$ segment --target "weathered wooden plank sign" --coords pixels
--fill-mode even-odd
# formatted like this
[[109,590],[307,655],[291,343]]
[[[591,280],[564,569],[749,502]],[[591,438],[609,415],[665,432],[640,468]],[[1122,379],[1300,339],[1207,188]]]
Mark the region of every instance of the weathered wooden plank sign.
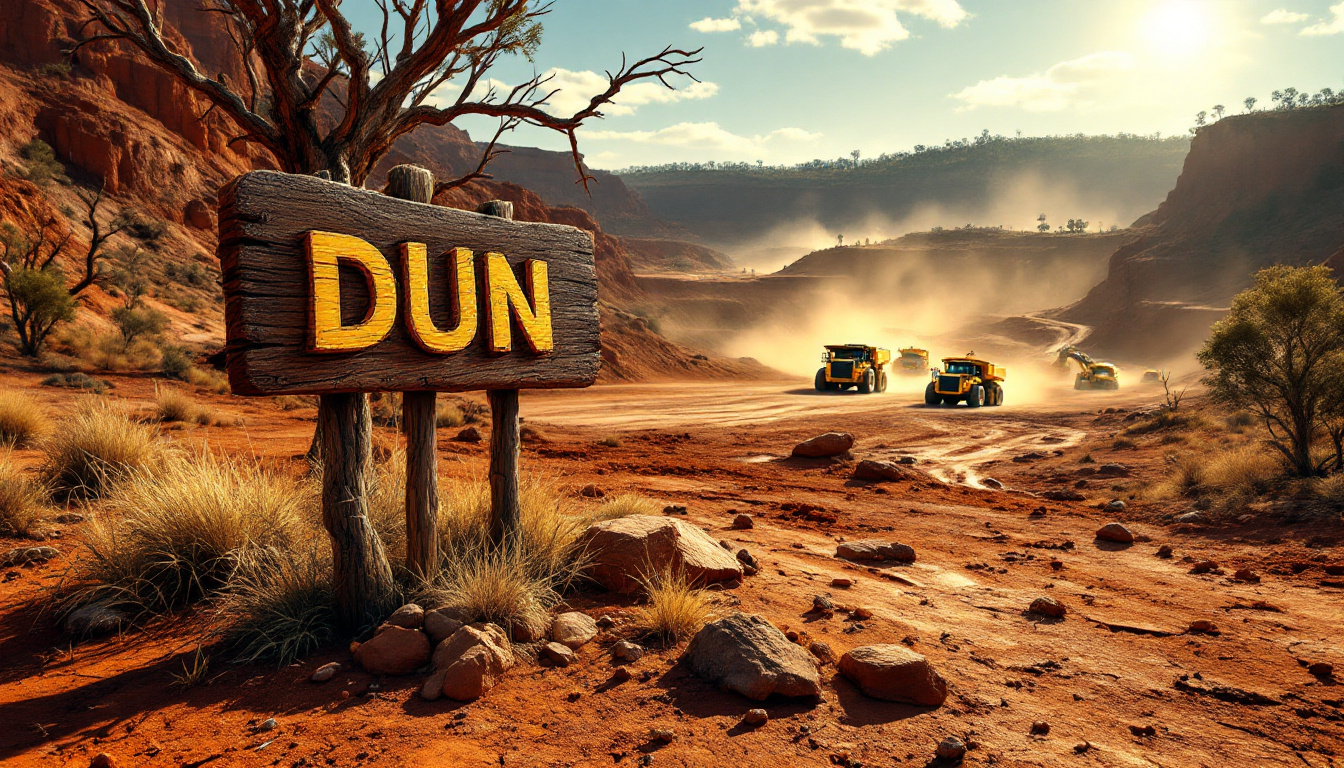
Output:
[[220,191],[220,254],[224,284],[229,378],[238,394],[321,394],[384,391],[450,391],[580,387],[594,383],[600,362],[597,281],[590,233],[568,226],[522,222],[408,201],[307,176],[258,171],[241,176]]

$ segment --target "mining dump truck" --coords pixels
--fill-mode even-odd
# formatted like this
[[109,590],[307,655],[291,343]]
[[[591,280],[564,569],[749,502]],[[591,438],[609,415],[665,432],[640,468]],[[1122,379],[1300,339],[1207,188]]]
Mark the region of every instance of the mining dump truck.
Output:
[[1002,383],[1006,377],[1006,369],[975,357],[972,351],[965,357],[943,358],[942,369],[934,371],[932,380],[925,389],[925,401],[927,405],[952,405],[964,401],[968,407],[998,406],[1003,404],[1003,392]]
[[910,347],[899,350],[900,356],[893,365],[894,370],[904,375],[924,375],[929,369],[929,353],[926,349]]
[[822,368],[818,370],[815,379],[815,390],[820,391],[835,391],[855,387],[862,394],[885,391],[887,384],[887,374],[883,367],[892,360],[889,350],[858,344],[827,345]]
[[1115,390],[1119,389],[1118,370],[1114,364],[1095,361],[1085,353],[1072,346],[1066,346],[1060,350],[1055,363],[1057,367],[1067,368],[1071,359],[1081,368],[1075,378],[1074,389],[1079,390]]

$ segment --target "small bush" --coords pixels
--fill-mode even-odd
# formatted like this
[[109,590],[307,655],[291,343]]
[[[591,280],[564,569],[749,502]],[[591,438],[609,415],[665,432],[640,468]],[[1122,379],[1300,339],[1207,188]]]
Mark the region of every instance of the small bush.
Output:
[[167,223],[157,217],[147,216],[135,216],[127,230],[129,234],[153,249],[157,249],[162,239],[168,232]]
[[512,621],[523,619],[549,608],[558,602],[560,584],[546,574],[553,567],[544,552],[529,552],[521,548],[508,548],[502,551],[480,550],[469,552],[458,552],[442,561],[439,576],[427,591],[433,603],[464,609],[475,621],[488,621],[507,627]]
[[620,439],[615,436],[606,436],[598,441],[598,444],[605,447],[614,448],[620,447],[621,443]]
[[1310,481],[1309,492],[1315,497],[1335,510],[1344,509],[1344,474],[1338,473],[1322,478],[1318,478]]
[[36,184],[43,184],[48,181],[54,180],[64,184],[70,181],[65,172],[65,168],[57,159],[51,146],[39,139],[34,139],[20,147],[19,154],[24,163],[23,177]]
[[184,382],[193,365],[192,357],[185,348],[170,345],[161,347],[160,372],[166,377]]
[[199,288],[208,287],[216,282],[215,276],[201,263],[197,261],[191,261],[184,264],[170,263],[165,266],[165,276],[170,280],[181,285]]
[[40,76],[56,79],[67,79],[72,71],[72,64],[67,60],[62,60],[57,62],[41,64],[35,69]]
[[0,459],[0,534],[21,536],[29,533],[42,514],[46,495],[44,489],[27,473],[15,466],[8,455]]
[[401,397],[399,393],[377,393],[369,398],[370,402],[371,421],[377,426],[396,427],[400,425],[402,416]]
[[1249,428],[1255,424],[1255,419],[1254,415],[1246,411],[1237,411],[1225,417],[1224,422],[1227,428],[1234,432],[1241,432]]
[[465,426],[466,421],[466,416],[461,407],[453,403],[439,403],[436,412],[436,428],[453,428]]
[[1122,437],[1118,437],[1112,441],[1112,449],[1117,450],[1122,450],[1133,449],[1136,445],[1134,441],[1128,438]]
[[169,461],[154,470],[140,469],[129,472],[120,486],[106,499],[110,516],[96,518],[88,529],[84,555],[72,566],[70,606],[97,603],[138,613],[165,611],[217,593],[249,550],[289,547],[301,534],[300,523],[304,509],[313,503],[307,487],[282,476],[266,473],[254,464],[230,461],[202,453]]
[[167,423],[175,422],[194,423],[202,425],[208,425],[214,422],[213,414],[206,408],[200,405],[187,394],[173,387],[163,387],[158,389],[155,406],[156,416],[159,421]]
[[237,662],[271,662],[284,666],[315,651],[336,637],[336,616],[332,583],[329,545],[311,537],[301,546],[289,549],[273,548],[251,549],[237,555],[237,565],[219,603],[218,613],[226,626],[225,639],[233,645]]
[[655,500],[633,493],[622,493],[604,499],[593,515],[594,521],[607,520],[633,515],[653,515],[661,513],[662,505]]
[[92,333],[87,329],[75,328],[62,339],[73,354],[91,366],[100,370],[112,372],[154,370],[160,367],[162,354],[158,346],[148,339],[137,338],[128,343],[120,333]]
[[1284,476],[1284,467],[1280,459],[1253,445],[1246,445],[1218,452],[1208,457],[1204,470],[1205,482],[1211,487],[1239,492],[1249,495],[1261,495],[1268,491],[1276,480]]
[[1199,429],[1208,426],[1207,422],[1197,415],[1179,411],[1161,410],[1125,429],[1123,433],[1127,435],[1142,435],[1160,431],[1175,429]]
[[11,447],[21,447],[29,444],[49,431],[50,421],[45,409],[25,394],[17,391],[0,392],[0,445]]
[[273,401],[280,410],[288,412],[305,408],[315,407],[316,403],[309,398],[292,395],[281,395],[273,397]]
[[89,376],[81,372],[69,372],[50,375],[41,381],[41,385],[48,386],[86,390],[98,394],[104,393],[111,387],[106,381]]
[[97,498],[104,495],[129,473],[156,465],[162,458],[162,449],[153,430],[131,420],[121,411],[101,402],[94,402],[80,408],[60,423],[57,429],[41,444],[45,455],[42,470],[47,483],[59,497]]
[[231,391],[227,375],[220,371],[193,366],[187,370],[186,379],[189,384],[198,388],[220,394],[229,394]]
[[116,307],[112,310],[111,317],[121,335],[124,347],[129,348],[137,339],[152,339],[162,333],[168,326],[168,318],[160,311],[149,308]]
[[682,573],[670,571],[655,572],[641,581],[646,601],[638,610],[641,626],[651,635],[668,644],[674,644],[692,636],[712,617],[713,604],[708,593],[703,590],[694,588]]

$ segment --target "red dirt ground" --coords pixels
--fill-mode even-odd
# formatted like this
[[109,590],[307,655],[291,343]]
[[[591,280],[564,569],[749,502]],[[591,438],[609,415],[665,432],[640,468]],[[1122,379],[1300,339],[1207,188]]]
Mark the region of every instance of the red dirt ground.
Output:
[[[610,631],[579,651],[580,663],[558,670],[524,662],[478,703],[421,702],[418,677],[379,679],[351,670],[320,686],[306,682],[315,666],[350,655],[336,647],[286,669],[214,663],[208,683],[183,691],[171,679],[193,655],[206,618],[190,613],[117,638],[71,646],[37,608],[43,590],[57,583],[82,525],[62,526],[63,557],[37,567],[8,569],[0,588],[0,758],[6,766],[83,766],[105,751],[121,766],[383,765],[658,766],[931,765],[935,744],[949,734],[971,742],[967,765],[1118,766],[1329,766],[1344,749],[1344,688],[1309,675],[1305,665],[1324,660],[1344,669],[1344,592],[1322,565],[1341,562],[1338,528],[1265,519],[1213,531],[1132,522],[1141,541],[1125,548],[1094,541],[1093,532],[1110,518],[1096,506],[1160,471],[1163,448],[1110,449],[1119,418],[1097,410],[1150,403],[1152,392],[1060,394],[1054,406],[1013,406],[975,411],[909,406],[911,395],[816,395],[797,381],[741,387],[730,384],[628,385],[524,396],[524,415],[548,440],[526,445],[523,462],[611,492],[634,491],[689,508],[688,520],[762,559],[761,573],[722,595],[723,606],[755,612],[842,652],[857,645],[902,641],[926,656],[950,683],[949,701],[937,710],[875,701],[825,668],[820,702],[768,701],[769,723],[755,730],[738,725],[745,710],[759,705],[700,682],[676,662],[681,647],[654,652],[633,665],[634,680],[611,684]],[[281,412],[271,401],[200,395],[219,412],[240,417],[244,425],[173,431],[174,438],[290,461],[307,447],[313,409]],[[918,563],[868,569],[833,558],[837,541],[873,535],[913,545]],[[1083,455],[1127,464],[1136,476],[1089,484],[1086,502],[1047,502],[1031,493],[1073,486]],[[850,480],[853,460],[906,455],[919,456],[926,480],[875,485]],[[855,433],[854,459],[839,462],[786,458],[793,443],[828,429]],[[487,447],[451,443],[440,436],[446,475],[483,468]],[[594,590],[569,597],[572,608],[619,618],[632,607],[626,600]],[[842,612],[828,619],[809,612],[815,593],[874,611],[861,629]],[[1249,565],[1264,577],[1259,585],[1190,572],[1190,559],[1214,559],[1227,572]],[[78,396],[35,386],[37,375],[15,374],[0,384],[29,387],[57,410]],[[1039,595],[1053,595],[1070,609],[1064,620],[1042,620],[1023,611]],[[114,396],[149,399],[148,380],[117,377]],[[730,530],[734,511],[754,514],[754,530]],[[647,741],[651,727],[670,729],[677,738],[665,746]],[[1152,505],[1130,503],[1126,519],[1154,519]],[[1217,623],[1218,636],[1186,632],[1199,618]],[[1006,492],[977,487],[989,475],[1007,485]],[[252,727],[272,716],[279,728],[259,734]],[[829,586],[836,575],[856,580],[848,590]],[[1175,548],[1172,560],[1153,555],[1162,542]],[[1031,735],[1035,721],[1049,722],[1049,735]],[[620,447],[598,445],[614,434]]]

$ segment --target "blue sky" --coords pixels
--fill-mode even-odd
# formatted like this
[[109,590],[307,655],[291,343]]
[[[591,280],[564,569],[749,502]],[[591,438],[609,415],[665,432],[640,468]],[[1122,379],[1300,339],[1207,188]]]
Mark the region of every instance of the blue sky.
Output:
[[[1310,0],[557,0],[544,22],[545,36],[534,64],[538,71],[557,70],[555,109],[561,112],[603,87],[602,71],[667,45],[705,50],[694,72],[702,84],[687,82],[675,96],[648,86],[635,91],[581,134],[581,148],[596,168],[703,160],[787,163],[846,155],[857,148],[866,157],[980,133],[1039,135],[1057,133],[1182,133],[1193,124],[1195,113],[1221,103],[1232,113],[1243,111],[1242,99],[1255,95],[1265,107],[1273,90],[1289,86],[1303,90],[1344,89],[1344,2]],[[563,150],[565,139],[534,128],[517,131],[508,142]],[[520,59],[497,68],[496,79],[512,84],[528,77],[533,66]],[[479,121],[460,125],[479,138],[492,129]]]

